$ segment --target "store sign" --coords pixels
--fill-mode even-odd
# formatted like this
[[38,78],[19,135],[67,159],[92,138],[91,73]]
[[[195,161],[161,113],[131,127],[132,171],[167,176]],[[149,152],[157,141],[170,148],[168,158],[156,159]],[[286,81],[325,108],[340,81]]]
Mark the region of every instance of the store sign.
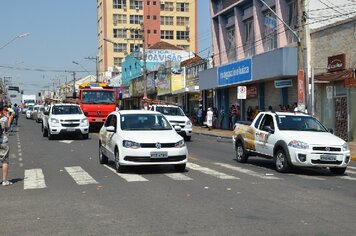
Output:
[[346,67],[346,54],[341,54],[339,55],[328,57],[328,64],[327,66],[328,72],[338,71],[340,70],[344,70]]
[[247,99],[256,98],[258,97],[258,87],[254,85],[252,86],[248,86],[247,89]]
[[247,91],[247,90],[246,86],[238,86],[237,89],[237,99],[246,99]]
[[245,60],[235,62],[230,64],[219,67],[218,68],[217,70],[218,86],[222,86],[240,83],[253,80],[252,79],[252,61],[250,58]]
[[292,81],[293,80],[277,80],[279,81],[274,81],[275,88],[278,88],[291,87],[293,86]]

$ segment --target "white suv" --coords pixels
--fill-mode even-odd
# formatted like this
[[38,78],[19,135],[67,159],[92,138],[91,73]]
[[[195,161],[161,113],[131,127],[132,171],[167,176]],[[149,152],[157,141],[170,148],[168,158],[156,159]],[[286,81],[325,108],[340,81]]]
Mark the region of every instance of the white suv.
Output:
[[183,137],[185,141],[189,141],[191,139],[192,131],[192,124],[189,118],[185,115],[183,111],[180,107],[172,105],[152,105],[149,110],[156,111],[157,111],[163,114],[167,119],[173,127],[181,126],[179,127],[182,129],[176,129],[177,132]]
[[47,137],[52,140],[55,135],[64,134],[81,134],[84,139],[88,139],[89,135],[89,122],[78,104],[59,104],[54,104],[48,107],[48,108],[44,113],[43,121],[42,126],[43,137]]

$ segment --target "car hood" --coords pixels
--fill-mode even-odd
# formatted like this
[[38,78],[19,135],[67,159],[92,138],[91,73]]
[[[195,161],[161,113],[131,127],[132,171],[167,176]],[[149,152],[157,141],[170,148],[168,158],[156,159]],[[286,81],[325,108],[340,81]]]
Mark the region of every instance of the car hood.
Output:
[[296,140],[301,141],[307,143],[311,145],[318,145],[329,146],[342,145],[346,142],[345,141],[338,137],[328,132],[322,132],[302,131],[280,131],[283,135],[284,139],[288,143],[293,140]]
[[84,114],[69,114],[67,115],[52,115],[51,118],[55,118],[61,120],[77,119],[81,119],[85,118]]
[[159,142],[160,143],[174,143],[179,141],[183,139],[176,131],[172,130],[164,130],[162,131],[119,131],[121,132],[121,136],[123,139],[132,141],[140,143],[155,143]]
[[189,119],[185,116],[178,116],[164,115],[170,122],[174,121],[181,122],[185,122]]

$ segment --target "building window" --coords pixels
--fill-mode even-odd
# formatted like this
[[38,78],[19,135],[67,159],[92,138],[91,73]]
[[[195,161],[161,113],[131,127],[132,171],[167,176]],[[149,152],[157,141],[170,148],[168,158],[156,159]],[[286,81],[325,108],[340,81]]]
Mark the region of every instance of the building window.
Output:
[[113,9],[126,9],[126,0],[113,0]]
[[147,15],[147,19],[149,20],[150,19],[150,15]]
[[139,51],[140,48],[143,48],[143,44],[130,44],[130,52]]
[[141,15],[130,15],[130,24],[141,24],[139,23],[143,22],[143,16]]
[[277,48],[277,29],[276,16],[269,10],[265,12],[264,13],[264,34],[263,41],[264,49],[267,51]]
[[255,51],[254,36],[254,23],[253,18],[247,19],[249,20],[244,21],[244,39],[243,44],[244,42],[244,47],[245,57],[254,55]]
[[127,52],[127,44],[121,43],[115,43],[113,48],[114,52]]
[[123,58],[118,57],[114,57],[114,65],[120,67],[122,66],[122,62]]
[[157,5],[157,2],[155,1],[153,1],[153,5]]
[[161,1],[161,6],[160,4],[161,11],[173,11],[174,7],[173,6],[173,2]]
[[174,39],[173,31],[169,31],[163,30],[161,32],[161,39]]
[[142,38],[142,36],[139,29],[135,30],[137,29],[133,30],[130,30],[130,38],[133,39],[138,39]]
[[127,22],[127,16],[123,14],[113,14],[113,23],[114,25],[119,24],[126,24]]
[[113,37],[116,38],[127,38],[127,36],[126,29],[113,29]]
[[143,4],[142,0],[130,0],[130,9],[142,10],[143,8]]
[[155,14],[153,17],[153,20],[157,20],[157,16]]
[[157,30],[154,30],[154,34],[157,34]]
[[189,38],[189,31],[177,31],[176,34],[176,39],[179,40],[188,40]]
[[150,1],[147,1],[147,5],[150,5]]
[[236,60],[237,51],[236,44],[235,27],[235,25],[232,26],[226,29],[227,41],[226,45],[227,57],[229,62],[232,62]]
[[161,16],[160,19],[161,22],[159,23],[162,25],[173,25],[173,16]]
[[189,3],[177,3],[176,6],[177,12],[189,12]]
[[[288,24],[292,30],[293,29],[295,31],[297,23],[297,17],[296,4],[296,0],[292,0],[288,1]],[[285,28],[287,36],[287,42],[289,43],[293,43],[297,42],[297,39],[295,35],[289,29]]]
[[147,31],[147,34],[150,34],[151,32],[149,28]]
[[189,17],[177,17],[176,22],[177,25],[182,26],[189,26]]

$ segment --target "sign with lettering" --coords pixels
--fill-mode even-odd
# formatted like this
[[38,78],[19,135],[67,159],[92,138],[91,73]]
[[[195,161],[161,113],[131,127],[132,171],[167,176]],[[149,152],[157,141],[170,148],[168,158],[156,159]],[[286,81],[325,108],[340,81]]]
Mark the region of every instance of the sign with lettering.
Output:
[[249,59],[247,59],[218,67],[217,72],[218,86],[223,86],[227,85],[236,84],[252,80],[252,61],[250,57]]
[[334,56],[328,57],[328,64],[327,66],[328,72],[338,71],[340,70],[344,70],[346,67],[346,55],[344,54],[339,54]]
[[258,96],[258,87],[255,85],[250,85],[252,86],[248,86],[247,89],[247,97],[248,99],[253,98],[257,98]]
[[288,87],[292,87],[293,83],[292,85],[292,80],[276,80],[278,81],[274,81],[275,88],[281,88]]

